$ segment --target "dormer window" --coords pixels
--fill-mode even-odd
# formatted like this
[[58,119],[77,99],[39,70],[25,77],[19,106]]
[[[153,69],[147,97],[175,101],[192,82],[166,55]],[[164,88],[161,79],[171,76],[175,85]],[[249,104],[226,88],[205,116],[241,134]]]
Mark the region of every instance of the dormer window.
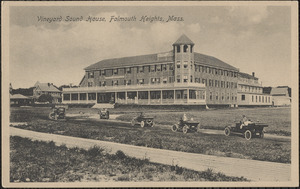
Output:
[[126,73],[129,74],[131,73],[131,68],[129,67],[130,68],[126,68]]
[[161,71],[161,65],[156,65],[156,71]]
[[138,72],[144,73],[142,72],[144,72],[144,68],[145,67],[142,66],[138,67]]
[[113,72],[114,75],[117,75],[118,73],[118,69],[114,69]]
[[104,70],[102,70],[101,73],[101,75],[105,76],[106,75],[106,71]]

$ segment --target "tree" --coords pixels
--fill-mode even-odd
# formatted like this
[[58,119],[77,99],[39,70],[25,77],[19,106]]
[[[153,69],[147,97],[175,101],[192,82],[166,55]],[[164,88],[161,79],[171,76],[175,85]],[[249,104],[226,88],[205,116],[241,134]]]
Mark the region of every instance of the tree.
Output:
[[53,97],[51,95],[47,94],[43,94],[38,98],[38,102],[47,102],[52,103],[53,99]]

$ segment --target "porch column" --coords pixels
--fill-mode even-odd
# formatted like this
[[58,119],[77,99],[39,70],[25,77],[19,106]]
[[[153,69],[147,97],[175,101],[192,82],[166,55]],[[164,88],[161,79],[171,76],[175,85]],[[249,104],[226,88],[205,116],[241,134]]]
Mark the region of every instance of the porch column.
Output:
[[176,100],[176,94],[174,89],[174,105]]
[[138,104],[138,92],[137,90],[136,98],[136,102],[134,103]]
[[96,105],[98,102],[98,93],[96,91]]
[[160,104],[162,104],[162,89],[161,91],[160,100]]
[[127,91],[125,91],[125,104],[127,104],[127,97],[128,99],[127,95]]
[[150,91],[148,91],[148,104],[150,104]]
[[78,101],[77,99],[79,105],[80,103],[80,93],[78,92],[77,96],[78,94]]
[[114,103],[118,102],[117,101],[117,92],[115,92],[114,102],[115,101]]
[[187,89],[187,105],[189,102],[189,89]]
[[86,101],[88,104],[88,93],[86,93]]

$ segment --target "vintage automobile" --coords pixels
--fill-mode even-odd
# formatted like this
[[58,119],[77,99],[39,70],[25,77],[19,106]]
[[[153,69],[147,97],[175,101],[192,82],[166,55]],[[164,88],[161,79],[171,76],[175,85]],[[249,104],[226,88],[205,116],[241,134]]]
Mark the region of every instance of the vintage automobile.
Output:
[[268,127],[268,125],[263,123],[257,122],[252,122],[247,125],[246,125],[241,128],[241,126],[242,122],[237,122],[239,123],[236,123],[232,126],[226,126],[224,130],[224,134],[227,136],[230,136],[232,132],[233,133],[241,133],[244,135],[245,139],[249,140],[253,137],[258,136],[259,138],[263,138],[264,136],[265,131],[264,130],[265,127]]
[[192,120],[185,121],[182,119],[180,119],[179,122],[171,126],[173,127],[171,128],[173,132],[180,131],[184,132],[182,133],[194,132],[198,132],[200,128],[200,123]]
[[54,107],[53,108],[51,112],[50,111],[48,118],[49,116],[49,119],[53,120],[57,120],[59,119],[64,120],[65,118],[65,114],[66,108],[64,107],[56,106]]
[[140,115],[136,117],[131,120],[131,126],[134,126],[138,124],[142,127],[147,126],[153,127],[154,125],[154,118],[152,117],[147,117],[143,115],[145,114],[141,113]]
[[100,119],[109,119],[109,111],[106,109],[102,109],[99,111]]

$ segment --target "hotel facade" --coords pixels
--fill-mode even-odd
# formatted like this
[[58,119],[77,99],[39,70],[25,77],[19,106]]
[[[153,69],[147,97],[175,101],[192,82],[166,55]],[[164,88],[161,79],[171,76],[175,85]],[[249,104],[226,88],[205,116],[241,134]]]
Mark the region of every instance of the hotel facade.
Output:
[[[238,106],[239,103],[248,104],[241,99],[247,94],[240,87],[244,85],[252,86],[258,88],[257,95],[262,95],[262,87],[258,82],[256,77],[253,77],[244,82],[243,77],[246,74],[241,74],[238,69],[214,57],[194,52],[194,44],[187,36],[183,35],[173,44],[173,49],[167,52],[145,55],[110,59],[106,59],[85,68],[85,74],[80,83],[78,88],[64,88],[62,103],[93,103],[97,104],[110,103],[130,104],[153,105],[168,105],[172,104],[189,105],[219,105]],[[261,105],[267,105],[266,103]]]

